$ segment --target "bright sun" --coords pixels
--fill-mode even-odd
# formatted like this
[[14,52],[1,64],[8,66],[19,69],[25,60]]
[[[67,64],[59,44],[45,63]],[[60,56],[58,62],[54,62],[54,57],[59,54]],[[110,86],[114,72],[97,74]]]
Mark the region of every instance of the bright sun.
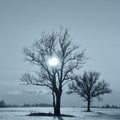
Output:
[[48,64],[51,66],[56,66],[60,63],[59,62],[58,58],[54,57],[50,58],[49,57]]

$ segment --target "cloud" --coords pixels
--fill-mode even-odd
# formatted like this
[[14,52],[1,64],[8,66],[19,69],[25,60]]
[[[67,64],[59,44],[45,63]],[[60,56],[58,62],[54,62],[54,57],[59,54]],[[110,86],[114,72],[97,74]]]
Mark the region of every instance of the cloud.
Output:
[[19,91],[8,91],[8,94],[13,95],[20,95],[22,93]]
[[27,90],[20,90],[8,91],[8,94],[13,95],[23,95],[24,94],[29,95],[27,94],[34,95],[38,95],[39,94],[44,95],[49,93],[49,91],[44,89],[45,90],[37,90],[33,89],[29,89]]
[[28,90],[24,90],[23,89],[22,94],[36,94],[34,95],[39,94],[41,93],[41,90],[30,89]]

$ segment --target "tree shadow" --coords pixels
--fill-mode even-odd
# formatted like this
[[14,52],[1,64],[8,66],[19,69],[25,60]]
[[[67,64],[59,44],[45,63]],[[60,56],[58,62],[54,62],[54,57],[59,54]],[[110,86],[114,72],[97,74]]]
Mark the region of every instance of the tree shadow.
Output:
[[53,118],[55,119],[53,120],[64,120],[63,117],[59,116],[57,116]]
[[113,114],[109,114],[105,113],[97,112],[98,115],[101,116],[108,118],[119,119],[120,119],[120,115]]

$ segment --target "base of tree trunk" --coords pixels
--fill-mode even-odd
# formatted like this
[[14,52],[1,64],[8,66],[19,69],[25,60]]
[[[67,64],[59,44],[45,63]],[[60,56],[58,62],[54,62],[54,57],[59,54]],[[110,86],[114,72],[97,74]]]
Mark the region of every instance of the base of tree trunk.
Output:
[[87,110],[86,112],[93,112],[91,110]]
[[85,110],[82,112],[94,112],[90,110],[91,111]]
[[54,116],[67,117],[76,117],[72,115],[68,115],[64,114],[57,115],[50,113],[31,113],[27,116]]

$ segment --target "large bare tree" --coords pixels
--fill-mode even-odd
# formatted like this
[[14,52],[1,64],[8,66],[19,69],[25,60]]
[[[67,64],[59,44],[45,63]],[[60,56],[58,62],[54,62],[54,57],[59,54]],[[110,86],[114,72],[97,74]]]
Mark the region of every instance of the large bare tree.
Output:
[[[75,74],[75,71],[80,69],[84,63],[86,58],[85,55],[85,50],[80,51],[79,46],[73,45],[69,34],[68,29],[62,29],[61,27],[60,32],[55,33],[55,32],[50,33],[52,34],[44,34],[42,35],[40,40],[35,41],[35,43],[33,43],[31,48],[24,48],[24,53],[26,57],[26,60],[33,64],[33,65],[37,65],[40,69],[33,75],[30,73],[26,73],[22,76],[21,80],[26,83],[29,84],[40,86],[45,86],[49,88],[51,90],[53,98],[54,115],[59,115],[61,114],[60,110],[61,102],[61,96],[63,91],[63,87],[69,82],[73,79],[70,78]],[[59,64],[56,66],[50,66],[48,62],[48,59],[52,57],[59,59]],[[54,62],[56,61],[51,61]]]
[[100,100],[102,99],[102,95],[106,94],[107,93],[111,93],[112,90],[109,88],[109,84],[103,80],[104,81],[99,81],[100,73],[98,72],[93,72],[89,71],[91,72],[84,72],[82,76],[77,76],[73,78],[75,80],[70,84],[69,85],[69,90],[70,88],[69,92],[67,92],[68,94],[75,93],[79,95],[80,95],[80,97],[84,98],[85,101],[87,101],[87,110],[89,113],[90,109],[90,105],[91,101],[95,98],[99,98],[97,99]]

